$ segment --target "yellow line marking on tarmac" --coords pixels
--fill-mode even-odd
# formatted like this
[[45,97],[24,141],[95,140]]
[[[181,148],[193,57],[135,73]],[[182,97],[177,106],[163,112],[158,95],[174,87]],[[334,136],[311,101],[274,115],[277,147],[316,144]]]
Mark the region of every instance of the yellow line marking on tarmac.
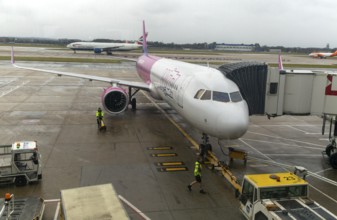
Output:
[[158,108],[171,123],[180,131],[189,142],[193,145],[195,149],[199,149],[199,144],[190,136],[175,122],[172,118],[168,116],[168,115],[158,104],[154,102],[152,98],[149,97],[146,93],[142,91],[142,92],[144,95],[146,97]]
[[158,166],[173,166],[184,165],[184,163],[179,161],[175,162],[162,162],[154,163]]
[[175,168],[171,167],[173,168],[158,168],[157,170],[161,172],[169,172],[182,171],[186,171],[189,169],[186,167],[173,167]]

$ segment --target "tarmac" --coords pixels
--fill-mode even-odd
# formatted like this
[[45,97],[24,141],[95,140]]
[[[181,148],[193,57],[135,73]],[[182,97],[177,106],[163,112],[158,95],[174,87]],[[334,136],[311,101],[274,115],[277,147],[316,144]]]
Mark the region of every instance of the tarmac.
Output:
[[[128,109],[124,114],[113,116],[106,114],[105,121],[108,130],[104,133],[97,131],[95,111],[101,105],[100,94],[108,84],[67,77],[62,77],[30,71],[15,69],[5,61],[0,61],[0,144],[8,144],[20,140],[37,140],[42,157],[43,171],[43,178],[41,182],[20,187],[8,184],[0,186],[0,195],[10,192],[17,197],[37,196],[48,200],[60,198],[60,190],[97,184],[112,183],[116,191],[151,219],[245,219],[239,210],[239,202],[234,195],[234,191],[221,175],[204,167],[203,172],[203,181],[206,194],[200,194],[197,185],[190,193],[186,186],[194,180],[193,171],[197,153],[190,140],[201,143],[201,134],[188,124],[173,110],[166,103],[160,102],[153,103],[142,91],[137,94],[137,110]],[[282,164],[303,166],[309,170],[337,182],[336,170],[331,169],[327,157],[322,157],[322,152],[328,143],[327,135],[321,135],[322,118],[315,116],[291,116],[287,115],[268,120],[266,116],[251,116],[248,132],[239,140],[221,142],[221,149],[216,140],[211,138],[213,150],[220,160],[228,162],[227,150],[229,146],[245,150],[251,156],[272,160]],[[128,80],[140,81],[135,70],[134,63],[110,64],[48,63],[20,62],[21,65],[123,79]],[[310,176],[306,178],[310,184],[310,197],[337,215],[337,192],[334,186]],[[237,160],[230,167],[240,181],[244,174],[282,172],[284,168],[250,160],[244,165],[243,161]],[[163,162],[180,162],[179,167],[187,170],[163,171]],[[53,219],[56,207],[56,203],[47,203],[44,219]],[[141,219],[134,211],[125,207],[130,219]],[[173,119],[187,134],[183,134],[170,122],[167,117]],[[154,154],[168,153],[172,156],[161,157]],[[156,147],[170,147],[165,150],[156,149]]]

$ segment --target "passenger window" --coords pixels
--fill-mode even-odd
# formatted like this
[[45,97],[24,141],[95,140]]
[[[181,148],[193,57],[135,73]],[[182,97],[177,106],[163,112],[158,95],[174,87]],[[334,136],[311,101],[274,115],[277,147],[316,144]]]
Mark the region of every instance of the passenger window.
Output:
[[211,94],[213,93],[209,90],[206,90],[203,94],[201,98],[201,100],[210,100],[211,98]]
[[235,92],[230,93],[231,101],[234,102],[238,102],[243,100],[241,95],[239,91]]
[[204,89],[200,89],[200,91],[199,89],[194,97],[196,99],[200,99],[200,98],[205,91]]
[[213,91],[213,100],[215,101],[224,102],[228,102],[230,101],[228,93],[219,92],[215,91]]

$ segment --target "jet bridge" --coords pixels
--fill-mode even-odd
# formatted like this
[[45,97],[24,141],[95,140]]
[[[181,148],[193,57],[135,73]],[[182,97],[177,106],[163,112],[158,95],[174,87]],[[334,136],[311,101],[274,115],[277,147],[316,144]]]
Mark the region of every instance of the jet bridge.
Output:
[[273,117],[285,114],[300,115],[314,115],[323,116],[322,134],[324,135],[325,127],[326,122],[330,123],[329,128],[329,134],[330,144],[326,146],[325,154],[329,156],[330,162],[333,168],[337,169],[337,144],[336,140],[337,134],[337,73],[333,72],[329,72],[305,70],[283,70],[279,71],[279,69],[270,67],[263,63],[251,62],[241,62],[237,63],[226,64],[219,67],[219,70],[228,78],[237,84],[243,97],[246,101],[248,105],[250,115],[259,114],[267,114],[268,117],[273,116]]
[[219,69],[226,77],[230,79],[237,84],[243,97],[246,101],[248,105],[250,115],[257,114],[265,114],[265,99],[267,80],[268,71],[268,67],[265,63],[253,62],[239,62],[237,63],[225,64],[219,67]]

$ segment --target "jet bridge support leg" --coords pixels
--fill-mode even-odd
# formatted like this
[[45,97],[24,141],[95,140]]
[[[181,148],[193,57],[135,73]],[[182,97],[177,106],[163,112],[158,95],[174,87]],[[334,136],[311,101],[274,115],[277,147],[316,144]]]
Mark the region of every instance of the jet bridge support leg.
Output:
[[[337,115],[332,115],[324,114],[323,118],[323,122],[322,133],[324,136],[325,124],[328,115],[330,117],[329,136],[329,140],[330,142],[326,147],[325,151],[321,152],[324,154],[325,153],[329,158],[331,166],[335,169],[337,169],[337,146],[336,142],[337,132]],[[334,124],[334,129],[332,129],[332,124]],[[332,133],[333,131],[333,135]]]

